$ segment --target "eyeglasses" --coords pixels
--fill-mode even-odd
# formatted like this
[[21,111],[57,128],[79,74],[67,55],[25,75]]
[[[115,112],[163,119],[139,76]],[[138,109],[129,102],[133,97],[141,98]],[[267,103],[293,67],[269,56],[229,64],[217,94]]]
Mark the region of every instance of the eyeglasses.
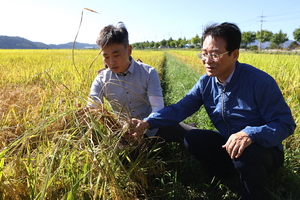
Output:
[[219,54],[211,54],[199,53],[196,55],[200,58],[199,59],[203,60],[207,58],[208,58],[213,61],[216,62],[221,58],[219,57],[225,54],[229,53],[229,51],[227,51],[227,52]]

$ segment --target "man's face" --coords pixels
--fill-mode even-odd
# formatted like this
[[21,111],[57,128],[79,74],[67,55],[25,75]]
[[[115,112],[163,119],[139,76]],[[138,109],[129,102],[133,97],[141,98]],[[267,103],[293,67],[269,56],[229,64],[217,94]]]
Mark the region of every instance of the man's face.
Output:
[[124,73],[128,68],[130,64],[129,56],[131,56],[132,48],[133,47],[129,46],[127,48],[122,44],[113,44],[102,48],[102,56],[105,63],[114,73]]
[[[234,70],[235,64],[238,58],[239,52],[238,50],[234,50],[231,54],[230,57],[228,53],[220,56],[218,61],[213,61],[209,58],[204,58],[202,61],[204,65],[206,72],[208,76],[217,77],[221,82],[225,82],[226,80],[232,72]],[[214,38],[210,36],[207,36],[204,41],[203,44],[202,53],[205,54],[221,54],[227,52],[226,48],[226,42],[223,38],[217,37]]]

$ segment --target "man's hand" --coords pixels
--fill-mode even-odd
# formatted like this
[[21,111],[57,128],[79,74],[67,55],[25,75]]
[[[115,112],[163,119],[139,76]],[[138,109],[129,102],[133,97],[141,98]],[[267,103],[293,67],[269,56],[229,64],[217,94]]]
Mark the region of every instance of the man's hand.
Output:
[[130,129],[126,135],[127,138],[133,138],[139,135],[143,134],[146,129],[150,128],[149,123],[146,121],[141,120],[134,118],[131,120],[132,124],[132,125]]
[[225,148],[231,158],[232,159],[240,157],[246,147],[247,147],[252,143],[252,139],[244,132],[242,131],[231,135],[227,141],[226,144],[223,145],[222,148]]
[[138,131],[143,131],[150,128],[150,126],[148,122],[143,120],[138,120],[140,119],[133,118],[132,121],[132,123]]

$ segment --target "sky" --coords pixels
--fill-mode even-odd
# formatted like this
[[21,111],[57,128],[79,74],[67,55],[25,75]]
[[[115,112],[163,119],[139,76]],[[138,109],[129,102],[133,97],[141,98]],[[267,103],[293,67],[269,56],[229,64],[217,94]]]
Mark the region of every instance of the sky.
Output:
[[[95,44],[97,36],[103,27],[110,24],[114,25],[121,20],[125,25],[129,33],[129,42],[133,43],[147,41],[153,41],[157,42],[171,37],[175,40],[182,38],[190,39],[194,37],[198,34],[201,38],[203,28],[207,25],[213,23],[231,22],[237,24],[240,28],[242,32],[251,31],[257,32],[261,29],[271,31],[277,34],[281,29],[284,34],[285,32],[290,40],[294,40],[293,35],[294,30],[300,28],[300,0],[294,0],[285,1],[277,0],[231,0],[229,1],[223,0],[206,1],[196,0],[116,0],[5,0],[0,0],[0,35],[13,36],[18,36],[36,42],[41,42],[47,44],[62,44],[74,41],[78,31],[77,42]],[[87,8],[95,11],[99,13],[89,11],[83,8]],[[82,18],[80,29],[79,26]]]

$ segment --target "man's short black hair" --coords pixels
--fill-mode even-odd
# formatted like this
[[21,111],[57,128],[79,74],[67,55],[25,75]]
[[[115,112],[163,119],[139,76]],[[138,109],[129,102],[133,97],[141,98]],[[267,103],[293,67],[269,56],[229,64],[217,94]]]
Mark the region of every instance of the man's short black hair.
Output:
[[216,24],[212,24],[207,26],[204,31],[202,35],[202,47],[204,41],[207,36],[212,36],[213,38],[218,37],[223,38],[226,42],[226,50],[229,51],[229,54],[236,49],[238,49],[240,48],[241,40],[241,32],[239,28],[236,24],[225,22],[223,23],[218,25]]
[[114,44],[122,44],[126,47],[128,47],[129,46],[128,33],[126,28],[123,22],[118,22],[117,26],[109,25],[105,27],[101,30],[99,35],[96,41],[96,43],[101,49],[107,46]]

